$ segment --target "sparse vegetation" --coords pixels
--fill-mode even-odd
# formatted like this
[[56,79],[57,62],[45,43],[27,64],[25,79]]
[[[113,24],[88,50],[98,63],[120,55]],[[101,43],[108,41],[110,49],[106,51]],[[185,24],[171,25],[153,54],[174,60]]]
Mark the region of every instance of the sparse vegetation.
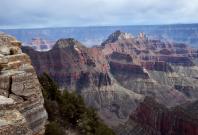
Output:
[[46,127],[45,135],[64,135],[64,130],[63,130],[61,126],[60,128],[60,125],[56,122],[52,121],[54,122],[50,122]]
[[43,93],[45,101],[45,106],[48,113],[50,123],[46,126],[46,135],[65,135],[64,130],[69,129],[74,129],[78,131],[80,135],[114,135],[114,132],[107,126],[102,122],[93,108],[86,107],[86,106],[82,97],[76,93],[74,92],[70,93],[65,90],[62,94],[59,90],[58,87],[50,77],[45,73],[43,75],[39,77],[39,80],[43,88]]

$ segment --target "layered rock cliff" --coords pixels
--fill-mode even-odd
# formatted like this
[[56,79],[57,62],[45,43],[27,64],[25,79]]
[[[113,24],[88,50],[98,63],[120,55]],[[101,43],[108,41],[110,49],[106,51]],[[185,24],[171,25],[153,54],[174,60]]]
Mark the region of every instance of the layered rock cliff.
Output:
[[0,114],[1,112],[0,119],[0,135],[32,135],[32,131],[29,128],[27,122],[22,114],[17,110],[15,106],[16,104],[13,99],[2,96],[0,96]]
[[[102,48],[110,64],[110,70],[113,75],[123,87],[131,90],[136,93],[141,94],[145,96],[149,96],[151,98],[146,98],[131,114],[128,122],[116,128],[116,132],[121,135],[187,135],[197,135],[197,101],[198,95],[197,87],[198,89],[197,80],[198,68],[196,63],[197,59],[197,50],[189,47],[184,44],[171,43],[148,39],[142,32],[138,37],[123,37],[123,33],[118,31],[109,36],[109,38],[118,39],[116,40],[107,39],[104,43]],[[187,106],[183,108],[181,106],[186,103],[191,104],[192,110]]]
[[120,135],[172,135],[197,135],[198,133],[198,126],[197,111],[198,103],[196,102],[172,108],[167,108],[164,106],[158,103],[154,100],[150,98],[147,97],[130,116],[130,119],[124,124],[126,125],[120,125],[120,129],[117,129],[117,133]]
[[[181,44],[168,42],[164,42],[157,40],[150,39],[143,33],[136,37],[130,35],[119,31],[117,31],[110,35],[106,41],[104,41],[101,48],[107,59],[110,65],[110,71],[114,77],[122,86],[139,94],[142,94],[146,96],[151,96],[155,98],[159,102],[166,105],[171,106],[187,102],[189,100],[196,100],[197,94],[197,84],[193,82],[197,82],[196,77],[198,72],[196,63],[193,61],[197,59],[197,50],[189,47],[185,44]],[[193,86],[188,90],[182,88],[189,88],[188,86]],[[168,53],[163,50],[169,50]]]
[[41,73],[46,72],[53,77],[55,81],[59,83],[59,85],[66,87],[69,89],[74,90],[79,90],[83,88],[85,86],[90,84],[90,82],[99,87],[103,85],[107,85],[112,83],[107,72],[108,68],[107,63],[105,59],[101,54],[100,56],[100,51],[99,51],[95,49],[89,49],[87,48],[79,42],[73,39],[61,39],[56,42],[56,43],[52,50],[51,50],[47,52],[37,52],[31,49],[26,48],[22,49],[28,54],[29,54],[35,67],[38,74],[43,74]]
[[[0,121],[4,121],[0,125],[0,133],[5,133],[11,135],[27,134],[30,135],[43,134],[45,129],[45,125],[47,118],[47,114],[43,105],[44,103],[40,86],[36,73],[33,67],[29,58],[26,54],[22,53],[21,48],[20,50],[21,43],[11,36],[1,33],[0,36],[0,94],[3,100],[0,101],[3,109],[0,117]],[[6,107],[8,102],[10,102],[12,101],[14,105],[10,105],[13,107]]]

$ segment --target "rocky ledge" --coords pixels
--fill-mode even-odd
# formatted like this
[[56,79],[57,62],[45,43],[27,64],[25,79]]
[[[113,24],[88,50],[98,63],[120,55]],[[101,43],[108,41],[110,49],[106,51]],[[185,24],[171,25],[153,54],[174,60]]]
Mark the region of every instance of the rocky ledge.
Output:
[[0,96],[0,135],[32,135],[32,132],[27,125],[27,123],[25,119],[22,115],[15,107],[16,103],[13,99],[2,96]]
[[[20,46],[22,44],[13,37],[4,34],[0,34],[0,94],[5,100],[0,100],[0,106],[2,107],[1,112],[0,121],[5,121],[0,123],[0,134],[5,133],[11,135],[21,135],[26,134],[31,135],[42,134],[44,133],[45,125],[47,118],[47,114],[45,109],[43,105],[44,102],[39,82],[35,71],[28,56],[21,51]],[[10,108],[7,104],[9,101],[9,105],[12,100],[16,104]]]

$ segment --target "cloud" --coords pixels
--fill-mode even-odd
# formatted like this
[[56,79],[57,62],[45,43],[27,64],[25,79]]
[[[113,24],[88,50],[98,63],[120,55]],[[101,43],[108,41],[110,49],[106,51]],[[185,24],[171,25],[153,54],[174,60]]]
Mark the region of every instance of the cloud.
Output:
[[125,25],[148,24],[187,23],[194,23],[198,22],[198,4],[197,0],[191,0],[190,2],[186,0],[168,0],[164,1],[160,0],[54,0],[0,0],[0,28],[35,27],[42,27],[75,26],[105,25]]

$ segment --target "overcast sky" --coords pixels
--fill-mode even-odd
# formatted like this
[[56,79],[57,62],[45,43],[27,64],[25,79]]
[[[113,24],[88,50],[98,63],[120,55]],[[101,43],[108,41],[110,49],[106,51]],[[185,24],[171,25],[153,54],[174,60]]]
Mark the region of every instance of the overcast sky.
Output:
[[184,23],[198,23],[198,0],[0,0],[0,28],[22,28],[43,27],[80,26],[89,26],[112,25],[131,25],[154,24],[161,24]]

